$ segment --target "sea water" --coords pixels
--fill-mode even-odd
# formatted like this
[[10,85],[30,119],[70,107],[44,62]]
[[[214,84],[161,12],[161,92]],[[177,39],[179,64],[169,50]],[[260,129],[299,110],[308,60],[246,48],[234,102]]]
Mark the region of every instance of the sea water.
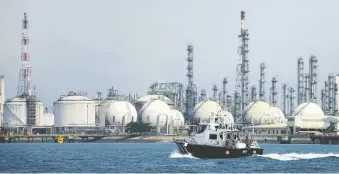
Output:
[[15,143],[13,144],[0,144],[0,172],[52,172],[56,173],[63,172],[69,173],[74,172],[103,172],[107,173],[112,172],[142,172],[146,173],[159,172],[197,172],[201,173],[212,172],[255,172],[278,173],[287,172],[291,173],[296,172],[301,173],[317,172],[321,173],[326,172],[339,172],[339,146],[335,145],[300,145],[260,144],[264,151],[264,155],[233,159],[200,159],[187,155],[182,155],[177,152],[175,143],[80,143],[66,144],[44,143]]

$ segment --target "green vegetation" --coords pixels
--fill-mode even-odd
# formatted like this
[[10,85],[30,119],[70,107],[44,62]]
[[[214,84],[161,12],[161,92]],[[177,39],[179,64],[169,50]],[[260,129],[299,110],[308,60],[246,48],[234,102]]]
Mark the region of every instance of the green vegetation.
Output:
[[150,132],[152,128],[149,123],[134,122],[130,122],[132,123],[127,124],[126,129],[127,132],[134,133],[139,133]]

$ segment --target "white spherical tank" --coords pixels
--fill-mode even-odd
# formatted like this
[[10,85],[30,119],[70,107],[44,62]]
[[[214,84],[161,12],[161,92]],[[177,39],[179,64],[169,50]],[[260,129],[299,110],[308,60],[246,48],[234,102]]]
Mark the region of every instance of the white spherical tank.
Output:
[[172,121],[174,127],[179,127],[184,125],[184,120],[185,122],[183,114],[179,111],[175,109],[172,109],[171,112],[172,116],[173,114]]
[[232,114],[230,112],[226,111],[225,112],[228,120],[228,124],[232,124],[233,126],[234,122],[234,118]]
[[61,98],[57,101],[54,104],[54,120],[55,126],[61,127],[68,126],[95,126],[95,108],[96,102],[84,96],[76,95],[68,95],[68,96]]
[[198,120],[201,119],[203,120],[208,119],[212,116],[212,114],[216,115],[221,109],[221,106],[217,103],[214,101],[208,100],[206,101],[202,101],[200,102],[194,107],[193,112],[194,118]]
[[271,113],[270,105],[265,102],[261,101],[254,101],[250,103],[249,103],[244,110],[245,116],[245,122],[249,124],[253,122],[253,123],[260,124],[264,124],[269,123],[269,121]]
[[137,112],[134,106],[130,103],[126,101],[120,101],[109,100],[102,102],[99,106],[99,118],[105,118],[108,122],[109,125],[119,124],[123,124],[125,125],[133,121],[134,123],[137,119]]
[[6,101],[3,108],[4,108],[3,119],[3,124],[8,125],[26,125],[27,123],[27,103],[25,98],[13,98],[13,99]]
[[144,95],[146,96],[139,97],[135,102],[135,106],[138,113],[140,113],[140,111],[144,104],[150,101],[151,100],[159,100],[163,101],[169,106],[173,106],[174,104],[174,102],[169,98],[165,96],[161,95]]
[[162,127],[166,125],[166,122],[169,122],[171,119],[171,113],[170,108],[164,101],[160,100],[151,100],[144,104],[144,105],[141,109],[141,119],[143,123],[149,123],[152,125],[159,125]]
[[324,117],[324,113],[322,109],[316,104],[312,102],[307,102],[300,104],[294,111],[293,116],[303,116],[316,118],[320,118]]
[[281,109],[277,107],[272,107],[270,108],[271,110],[271,115],[272,123],[281,123],[285,122],[285,116]]

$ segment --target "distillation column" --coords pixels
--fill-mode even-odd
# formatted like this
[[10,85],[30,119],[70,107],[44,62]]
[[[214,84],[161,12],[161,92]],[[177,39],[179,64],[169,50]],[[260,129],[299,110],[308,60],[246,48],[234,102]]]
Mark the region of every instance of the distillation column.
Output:
[[228,82],[227,78],[225,76],[222,83],[223,83],[222,99],[222,108],[225,110],[227,108],[226,104],[227,106],[226,102],[227,98],[226,100],[227,95],[226,97],[227,93],[227,91],[226,86]]
[[187,60],[188,64],[187,68],[188,72],[187,74],[188,80],[188,85],[186,91],[186,106],[185,119],[187,120],[191,120],[193,116],[192,114],[194,106],[196,105],[197,99],[197,86],[193,81],[193,45],[188,45],[187,48],[188,53]]
[[261,63],[260,66],[260,73],[259,88],[259,100],[264,101],[266,101],[265,96],[265,71],[266,67],[264,63]]
[[300,58],[302,57],[298,58],[298,64],[297,68],[298,70],[298,74],[296,75],[298,75],[297,79],[298,77],[297,86],[298,86],[297,89],[297,101],[299,106],[302,102],[303,104],[304,94],[303,96],[304,90],[304,84],[303,86],[304,80],[304,76],[303,72],[304,68],[304,63],[302,58]]
[[272,81],[272,88],[271,86],[272,91],[271,96],[272,96],[271,100],[272,104],[272,106],[277,106],[277,91],[276,87],[277,81],[276,77],[273,77],[271,83]]
[[199,101],[203,101],[207,99],[207,94],[205,89],[202,89],[201,92]]
[[217,102],[217,92],[218,90],[216,85],[213,85],[213,89],[212,87],[213,93],[213,101]]
[[326,109],[326,96],[325,89],[321,89],[321,105],[323,112],[324,110],[325,116],[327,114]]
[[256,99],[257,94],[256,91],[256,86],[254,85],[252,85],[251,90],[251,101],[255,101]]
[[318,67],[317,63],[318,61],[316,57],[312,55],[309,60],[309,92],[309,100],[316,103],[317,101],[317,67]]
[[329,114],[329,86],[328,81],[326,81],[324,82],[325,86],[324,92],[325,94],[325,99],[324,97],[325,103],[325,107],[323,111],[324,111],[325,115]]
[[290,115],[293,115],[294,107],[294,98],[295,100],[294,91],[295,91],[291,86],[289,89],[289,94],[290,100],[289,105],[290,103]]
[[335,100],[334,102],[335,96],[335,90],[334,85],[335,87],[334,82],[335,84],[334,79],[334,75],[330,74],[328,77],[328,114],[330,115],[334,115],[335,105]]
[[[245,12],[241,10],[241,29],[239,37],[240,44],[239,47],[239,51],[241,59],[238,64],[237,67],[237,71],[235,101],[236,102],[237,102],[237,94],[240,94],[239,109],[237,105],[237,103],[235,103],[235,111],[239,110],[238,111],[235,116],[236,116],[236,122],[240,122],[244,123],[243,112],[246,105],[248,104],[249,100],[249,67],[248,52],[249,52],[248,48],[248,44],[249,36],[248,31],[245,26]],[[240,87],[240,92],[239,90]]]
[[282,91],[283,89],[282,94],[282,96],[283,106],[282,106],[284,114],[286,117],[288,114],[287,105],[287,101],[286,97],[287,93],[287,85],[285,84],[282,85]]
[[309,79],[309,74],[304,74],[304,91],[303,89],[304,93],[304,102],[308,102],[310,98],[309,93],[310,89],[309,88],[309,81],[310,77]]

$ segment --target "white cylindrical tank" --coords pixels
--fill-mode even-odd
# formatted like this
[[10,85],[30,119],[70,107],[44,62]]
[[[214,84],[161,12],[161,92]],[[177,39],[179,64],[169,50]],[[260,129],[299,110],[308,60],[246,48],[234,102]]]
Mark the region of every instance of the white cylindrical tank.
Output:
[[126,101],[107,100],[100,103],[99,108],[99,117],[101,121],[104,117],[107,120],[109,125],[120,124],[121,124],[125,125],[133,121],[134,123],[137,119],[137,112],[134,106],[130,103]]
[[137,100],[136,98],[135,105],[136,109],[139,114],[140,112],[140,111],[143,105],[151,100],[160,100],[164,102],[169,106],[170,106],[170,107],[174,105],[174,102],[169,98],[165,96],[161,95],[146,95],[141,97],[140,96]]
[[59,100],[54,103],[54,122],[55,126],[61,127],[68,126],[95,126],[95,108],[96,102],[84,96],[76,95],[69,95],[59,99]]
[[3,124],[10,125],[26,125],[27,123],[27,102],[25,98],[13,98],[13,99],[6,101],[4,105]]
[[249,124],[251,123],[260,124],[265,124],[269,123],[271,112],[270,105],[265,102],[261,101],[254,101],[250,103],[249,103],[244,110],[245,116],[245,122]]
[[171,114],[173,115],[172,119],[173,127],[179,127],[184,125],[184,120],[185,122],[183,114],[179,111],[175,109],[171,109]]
[[[95,124],[98,126],[100,126],[99,109],[99,104],[103,101],[99,100],[95,100]],[[102,123],[105,124],[105,123],[106,122]]]
[[164,101],[160,100],[151,100],[144,104],[144,105],[141,109],[141,119],[143,123],[149,123],[152,125],[159,125],[162,127],[163,127],[167,124],[165,123],[169,124],[169,120],[170,122],[172,116],[171,113],[170,108]]
[[193,112],[194,118],[198,120],[199,119],[204,119],[202,120],[209,119],[212,115],[212,114],[216,115],[221,109],[221,107],[217,102],[209,100],[205,101],[202,101],[200,102],[194,107]]
[[36,125],[39,126],[40,126],[43,121],[41,120],[44,118],[42,118],[44,115],[44,108],[45,110],[43,103],[41,102],[37,102],[36,105]]

